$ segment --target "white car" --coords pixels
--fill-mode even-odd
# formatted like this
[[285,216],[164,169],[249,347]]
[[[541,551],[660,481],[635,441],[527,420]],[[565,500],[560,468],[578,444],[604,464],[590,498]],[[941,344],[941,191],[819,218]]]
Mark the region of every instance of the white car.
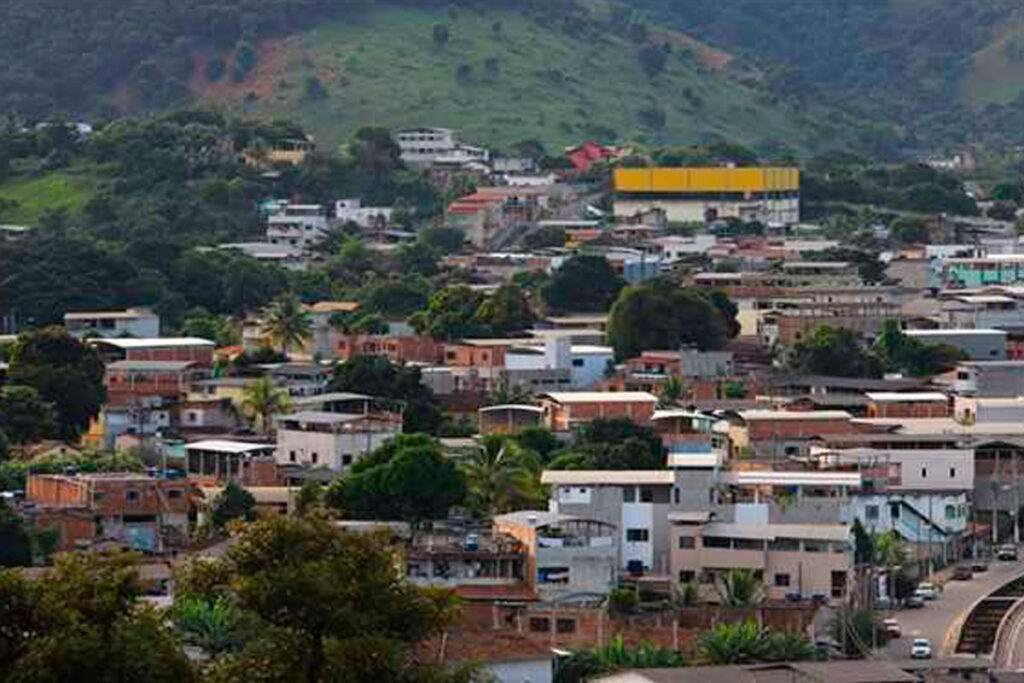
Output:
[[912,659],[930,659],[932,656],[932,646],[929,639],[924,638],[917,638],[912,641],[910,655]]
[[936,600],[938,596],[938,590],[934,583],[928,582],[923,582],[919,584],[914,593],[916,596],[929,601]]

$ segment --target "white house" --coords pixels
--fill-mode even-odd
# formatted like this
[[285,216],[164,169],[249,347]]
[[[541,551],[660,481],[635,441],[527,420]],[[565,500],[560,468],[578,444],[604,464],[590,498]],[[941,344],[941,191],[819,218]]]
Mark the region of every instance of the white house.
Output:
[[342,223],[353,223],[364,229],[384,229],[391,223],[392,207],[362,207],[360,198],[335,200],[335,218]]
[[275,420],[277,424],[277,462],[281,465],[298,465],[314,467],[325,467],[338,472],[344,472],[361,457],[380,447],[387,440],[400,434],[402,430],[401,419],[390,415],[338,413],[315,411],[304,411],[278,416]]
[[154,338],[160,335],[160,317],[148,308],[137,307],[119,311],[91,312],[67,312],[64,316],[65,327],[70,335],[80,339],[87,336],[108,338],[121,337]]
[[268,242],[275,245],[285,245],[306,249],[323,237],[329,228],[328,220],[324,207],[319,204],[293,204],[289,203],[278,207],[269,215],[266,234]]

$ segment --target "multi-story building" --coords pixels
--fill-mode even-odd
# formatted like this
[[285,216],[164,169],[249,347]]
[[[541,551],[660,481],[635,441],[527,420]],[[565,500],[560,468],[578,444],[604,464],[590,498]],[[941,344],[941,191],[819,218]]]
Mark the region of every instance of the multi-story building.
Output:
[[269,243],[276,245],[287,245],[305,250],[323,238],[330,227],[324,206],[317,204],[287,204],[276,207],[267,219],[266,237]]
[[229,440],[224,439],[206,439],[185,444],[185,456],[186,473],[189,478],[201,484],[210,486],[235,481],[243,485],[267,486],[277,484],[279,479],[275,457],[276,445],[268,443]]
[[199,495],[187,482],[179,479],[164,479],[136,473],[91,473],[75,475],[29,475],[25,499],[34,505],[33,513],[41,529],[59,529],[61,550],[74,550],[101,541],[114,541],[143,552],[162,552],[183,546],[188,537],[189,518],[194,514]]
[[148,308],[130,308],[122,311],[88,312],[67,312],[64,316],[64,322],[69,334],[79,339],[87,337],[125,337],[148,338],[158,337],[160,333],[160,317]]
[[724,218],[735,218],[745,221],[790,224],[799,222],[799,169],[791,168],[621,168],[615,170],[614,180],[616,195],[614,212],[617,217],[627,217],[653,209],[665,210],[667,220],[677,222],[701,222]]
[[805,454],[811,442],[823,436],[856,432],[849,413],[841,410],[793,411],[756,409],[739,412],[737,418],[731,420],[728,430],[733,458],[771,458],[776,459]]
[[372,412],[358,414],[315,411],[301,411],[278,416],[275,421],[277,426],[277,462],[281,465],[298,465],[310,467],[325,467],[337,472],[347,471],[358,459],[377,449],[387,440],[402,433],[401,413]]
[[394,131],[392,135],[400,150],[402,161],[412,167],[426,167],[436,164],[464,164],[472,162],[485,163],[489,160],[489,152],[485,149],[469,145],[459,141],[454,131],[444,128],[417,127]]
[[206,339],[190,337],[180,338],[161,337],[140,339],[129,338],[89,339],[87,343],[96,347],[104,363],[112,363],[120,360],[135,361],[158,361],[191,362],[201,367],[213,368],[215,346],[214,342]]
[[992,254],[987,256],[963,258],[948,258],[941,262],[943,269],[942,275],[945,286],[955,288],[975,288],[1018,284],[1024,282],[1024,254]]
[[922,329],[920,330],[906,330],[906,335],[927,345],[945,345],[954,347],[962,351],[972,360],[1006,360],[1007,332],[1003,330],[991,329]]
[[353,198],[335,201],[334,216],[337,221],[343,224],[352,223],[365,230],[382,230],[388,227],[391,221],[392,207],[363,207],[359,198]]
[[764,343],[770,345],[779,344],[788,348],[799,342],[811,331],[821,326],[844,327],[867,337],[875,337],[881,330],[888,319],[899,319],[903,318],[901,305],[893,302],[873,300],[869,301],[815,302],[801,301],[780,305],[775,309],[761,313],[757,334]]
[[528,585],[537,592],[541,599],[555,600],[566,597],[603,596],[615,587],[619,572],[618,531],[614,525],[598,520],[584,519],[545,511],[525,510],[497,516],[494,520],[494,529],[518,540],[526,550],[529,557],[524,577]]
[[599,418],[625,418],[640,424],[648,424],[653,416],[658,400],[654,395],[644,392],[549,392],[541,395],[538,399],[547,428],[556,432],[567,432],[578,426]]

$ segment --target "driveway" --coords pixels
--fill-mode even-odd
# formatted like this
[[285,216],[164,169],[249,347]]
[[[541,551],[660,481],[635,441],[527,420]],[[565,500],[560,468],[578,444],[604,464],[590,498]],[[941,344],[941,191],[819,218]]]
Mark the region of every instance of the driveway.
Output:
[[922,609],[900,610],[884,614],[898,619],[902,632],[902,637],[889,642],[882,652],[888,657],[909,658],[911,639],[923,637],[931,640],[935,657],[951,657],[954,646],[951,635],[952,627],[966,617],[969,610],[977,601],[1008,581],[1024,573],[1024,561],[1006,562],[992,560],[987,572],[975,574],[970,581],[947,581],[941,594],[936,600],[928,602]]

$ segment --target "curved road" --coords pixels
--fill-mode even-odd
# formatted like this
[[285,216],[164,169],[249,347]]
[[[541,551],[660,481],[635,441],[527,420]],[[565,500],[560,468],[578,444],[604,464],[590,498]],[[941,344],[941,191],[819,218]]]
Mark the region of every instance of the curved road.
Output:
[[[934,657],[941,658],[953,655],[955,633],[975,603],[1010,580],[1024,573],[1024,561],[1004,562],[992,560],[988,571],[976,574],[970,581],[947,581],[940,597],[934,601],[927,602],[924,608],[898,611],[885,615],[894,617],[900,622],[902,638],[891,640],[881,652],[888,658],[904,659],[909,658],[911,641],[915,638],[928,638],[932,642]],[[1024,657],[1024,643],[1020,643],[1021,656]]]

